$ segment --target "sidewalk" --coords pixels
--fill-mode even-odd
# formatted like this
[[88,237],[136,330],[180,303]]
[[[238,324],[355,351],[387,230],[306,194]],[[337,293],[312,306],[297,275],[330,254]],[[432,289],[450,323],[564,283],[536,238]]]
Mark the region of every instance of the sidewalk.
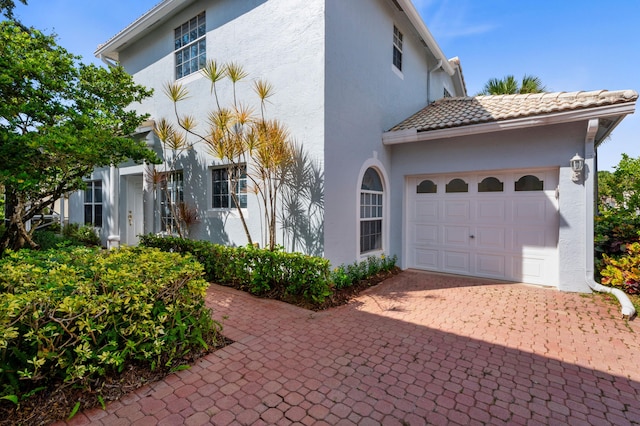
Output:
[[640,321],[623,321],[617,304],[604,301],[601,296],[564,293],[542,287],[411,271],[406,271],[368,291],[349,305],[317,313],[219,286],[211,286],[206,299],[216,319],[223,319],[225,335],[236,342],[198,361],[191,369],[179,372],[108,405],[106,410],[94,409],[78,415],[67,424],[126,425],[252,425],[301,424],[335,425],[518,424],[527,425],[546,424],[640,424]]

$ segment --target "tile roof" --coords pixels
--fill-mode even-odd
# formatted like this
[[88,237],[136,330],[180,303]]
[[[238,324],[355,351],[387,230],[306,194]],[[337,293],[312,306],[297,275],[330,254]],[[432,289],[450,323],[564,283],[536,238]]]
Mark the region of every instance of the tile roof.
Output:
[[633,102],[638,98],[638,94],[635,90],[612,91],[601,90],[585,92],[561,92],[532,94],[500,95],[448,98],[441,99],[429,105],[389,130],[394,131],[413,129],[420,131],[435,130],[535,116]]

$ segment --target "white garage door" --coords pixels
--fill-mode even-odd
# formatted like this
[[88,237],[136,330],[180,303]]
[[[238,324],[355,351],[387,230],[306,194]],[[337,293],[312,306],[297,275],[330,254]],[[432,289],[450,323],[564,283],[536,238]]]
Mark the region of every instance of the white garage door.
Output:
[[558,285],[558,262],[557,251],[559,227],[559,220],[556,190],[558,183],[558,169],[548,170],[526,170],[457,174],[416,176],[408,179],[407,250],[409,267],[435,271],[549,285]]

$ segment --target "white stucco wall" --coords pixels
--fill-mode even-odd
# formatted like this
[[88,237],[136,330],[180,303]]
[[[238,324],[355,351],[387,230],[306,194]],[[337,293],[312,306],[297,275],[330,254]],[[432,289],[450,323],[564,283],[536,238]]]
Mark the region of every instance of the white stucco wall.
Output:
[[[353,262],[359,257],[358,222],[361,169],[364,164],[374,160],[388,176],[391,172],[390,151],[381,144],[381,133],[426,106],[428,93],[428,70],[436,65],[433,55],[427,51],[404,15],[388,0],[355,1],[327,0],[326,5],[325,146],[325,253],[334,265]],[[404,34],[402,73],[395,71],[392,61],[394,24]],[[397,238],[391,231],[383,242],[385,253],[396,254],[397,246],[390,243]],[[451,79],[445,72],[432,74],[431,87],[442,87],[441,79]],[[396,207],[391,203],[390,214],[395,217]]]
[[[392,147],[391,179],[392,183],[391,190],[392,196],[390,202],[394,209],[391,220],[391,235],[404,235],[403,219],[407,204],[404,194],[405,177],[414,175],[486,170],[543,168],[554,167],[560,169],[558,190],[559,220],[560,226],[558,238],[559,268],[559,289],[567,291],[589,291],[585,281],[585,239],[586,231],[584,203],[585,197],[584,184],[572,182],[569,161],[577,152],[584,156],[584,140],[587,122],[575,123],[476,135],[446,139],[396,145]],[[401,255],[406,238],[393,238],[391,252]],[[405,260],[401,258],[399,263],[406,264]]]
[[[139,113],[147,113],[156,121],[164,117],[174,121],[173,105],[164,93],[165,84],[174,80],[174,29],[205,9],[207,25],[207,59],[216,59],[219,63],[232,62],[242,65],[249,74],[248,78],[237,86],[238,100],[259,110],[259,104],[252,85],[255,79],[265,79],[273,85],[275,93],[267,105],[267,117],[280,119],[289,129],[292,137],[304,145],[314,161],[323,162],[324,124],[324,2],[317,0],[265,0],[243,1],[224,0],[198,2],[186,8],[147,35],[120,52],[121,63],[137,82],[154,89],[154,96],[135,107]],[[191,237],[223,243],[241,245],[246,244],[246,238],[236,211],[211,210],[211,165],[221,163],[211,156],[201,143],[181,164],[185,179],[185,202],[197,206],[200,222],[194,226]],[[179,104],[179,112],[192,115],[204,126],[208,112],[213,108],[215,100],[210,93],[210,82],[197,72],[179,80],[190,93],[190,98]],[[260,224],[264,219],[260,213],[258,198],[249,194],[246,215],[254,241],[262,241]],[[232,93],[230,83],[224,81],[219,84],[221,102],[226,106],[231,106]]]

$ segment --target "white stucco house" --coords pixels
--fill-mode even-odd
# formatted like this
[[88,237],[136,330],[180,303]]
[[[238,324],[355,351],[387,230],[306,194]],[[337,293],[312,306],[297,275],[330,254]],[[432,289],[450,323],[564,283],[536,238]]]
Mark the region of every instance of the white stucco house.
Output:
[[[141,126],[137,135],[157,150],[160,144],[153,132],[153,121],[173,117],[173,105],[163,92],[165,83],[178,80],[192,95],[180,104],[181,109],[204,122],[211,98],[208,82],[199,71],[207,59],[240,63],[253,76],[267,79],[276,89],[268,114],[281,119],[323,171],[321,212],[315,216],[315,245],[298,241],[297,249],[323,253],[335,266],[382,253],[398,255],[401,268],[412,268],[548,285],[569,291],[588,291],[592,267],[593,201],[597,147],[626,115],[635,111],[636,91],[611,91],[468,97],[459,61],[445,56],[409,0],[164,0],[97,49],[96,54],[108,63],[120,63],[139,83],[154,89],[154,96],[133,108],[150,115],[150,121]],[[148,182],[149,167],[124,163],[117,168],[95,170],[89,181],[89,190],[70,197],[70,221],[99,226],[105,245],[137,244],[137,234],[163,231],[156,195]],[[198,220],[190,237],[239,246],[246,243],[237,213],[220,199],[228,197],[220,162],[203,150],[195,149],[181,163],[180,197],[197,208]],[[258,200],[249,193],[242,207],[253,234],[261,235],[261,216]],[[569,161],[577,154],[583,169],[573,172]],[[281,242],[291,249],[291,236],[281,229]]]

